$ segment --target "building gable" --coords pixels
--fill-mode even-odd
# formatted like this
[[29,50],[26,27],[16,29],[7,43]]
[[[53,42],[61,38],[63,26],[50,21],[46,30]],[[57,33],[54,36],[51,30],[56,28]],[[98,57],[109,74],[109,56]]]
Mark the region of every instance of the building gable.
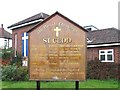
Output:
[[[86,30],[82,27],[76,23],[71,20],[60,13],[58,12],[56,12],[50,16],[43,21],[38,24],[30,30],[29,29],[28,34],[30,32],[44,23],[48,21],[53,18],[53,17],[58,16],[66,20],[74,25],[79,28],[86,32],[88,31]],[[61,22],[61,24],[62,24],[62,23]]]

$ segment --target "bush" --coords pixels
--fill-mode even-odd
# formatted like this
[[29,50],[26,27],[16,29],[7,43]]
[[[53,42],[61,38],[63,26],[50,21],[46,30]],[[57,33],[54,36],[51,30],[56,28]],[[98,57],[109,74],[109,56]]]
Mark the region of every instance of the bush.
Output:
[[3,49],[2,52],[2,64],[4,65],[9,64],[11,59],[12,59],[13,53],[13,51],[10,47],[9,49]]
[[14,65],[21,66],[22,66],[22,57],[19,53],[16,57],[12,57],[12,60],[10,62],[11,65],[16,64]]
[[108,79],[118,79],[119,78],[118,75],[119,77],[118,72],[118,64],[109,62],[101,62],[98,60],[91,60],[93,61],[89,61],[87,67],[87,78],[94,79],[101,79],[99,80]]
[[28,70],[26,68],[22,67],[18,67],[15,65],[5,65],[7,66],[3,66],[2,69],[2,80],[5,81],[17,81],[28,80]]
[[16,55],[18,56],[14,57],[14,52],[13,54],[14,50],[10,49],[3,49],[2,52],[2,64],[5,65],[12,64],[10,65],[16,64],[17,66],[21,66],[22,64],[22,55],[18,54]]
[[2,59],[3,57],[2,64],[3,64],[2,67],[2,80],[5,81],[15,81],[28,80],[28,72],[27,68],[23,67],[22,66],[22,57],[19,53],[16,57],[14,57],[13,50],[11,49],[4,49],[2,53]]
[[10,47],[9,49],[3,49],[2,52],[2,59],[4,60],[8,60],[9,58],[9,61],[12,57],[13,55],[13,51]]

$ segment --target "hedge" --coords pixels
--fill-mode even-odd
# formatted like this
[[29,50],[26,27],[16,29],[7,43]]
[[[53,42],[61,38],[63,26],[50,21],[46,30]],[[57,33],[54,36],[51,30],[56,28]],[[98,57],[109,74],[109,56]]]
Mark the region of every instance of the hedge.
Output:
[[23,81],[28,80],[28,72],[27,68],[21,67],[19,67],[13,64],[14,65],[10,65],[2,66],[2,81]]
[[115,63],[111,62],[101,62],[98,60],[90,60],[92,61],[88,61],[87,66],[87,78],[92,79],[97,79],[101,80],[108,79],[119,79],[120,78],[119,75],[119,71],[118,67],[120,67],[120,64]]

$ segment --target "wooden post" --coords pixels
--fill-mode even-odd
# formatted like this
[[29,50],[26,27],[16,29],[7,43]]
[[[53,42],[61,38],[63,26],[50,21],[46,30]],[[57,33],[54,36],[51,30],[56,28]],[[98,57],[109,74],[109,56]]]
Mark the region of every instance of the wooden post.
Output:
[[37,88],[36,89],[36,90],[40,90],[40,81],[36,81]]
[[76,81],[75,84],[75,90],[79,90],[79,81]]

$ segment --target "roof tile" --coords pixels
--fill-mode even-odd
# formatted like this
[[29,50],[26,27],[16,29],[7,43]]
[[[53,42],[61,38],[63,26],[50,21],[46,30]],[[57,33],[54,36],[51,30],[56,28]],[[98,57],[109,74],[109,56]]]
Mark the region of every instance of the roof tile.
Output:
[[48,17],[49,15],[44,13],[40,13],[38,14],[37,14],[26,19],[16,23],[9,26],[7,27],[9,28],[17,26],[23,24],[33,21],[41,19],[44,19]]
[[88,44],[99,44],[112,43],[116,43],[120,42],[120,30],[119,30],[115,28],[106,28],[108,29],[103,29],[99,30],[89,31],[87,37],[88,35],[88,37],[92,42]]
[[0,28],[0,38],[12,39],[12,34],[8,32],[5,30],[3,29],[5,28]]

